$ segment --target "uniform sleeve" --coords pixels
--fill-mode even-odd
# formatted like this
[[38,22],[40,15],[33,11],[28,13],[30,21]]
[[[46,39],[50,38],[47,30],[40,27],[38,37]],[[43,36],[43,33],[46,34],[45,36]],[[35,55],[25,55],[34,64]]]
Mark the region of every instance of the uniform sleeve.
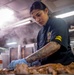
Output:
[[67,37],[68,31],[67,26],[65,21],[61,19],[54,19],[56,20],[52,21],[52,25],[51,30],[52,28],[51,32],[51,36],[50,41],[54,41],[58,43],[63,45],[64,43],[65,41],[66,43],[65,39],[65,37],[67,41]]

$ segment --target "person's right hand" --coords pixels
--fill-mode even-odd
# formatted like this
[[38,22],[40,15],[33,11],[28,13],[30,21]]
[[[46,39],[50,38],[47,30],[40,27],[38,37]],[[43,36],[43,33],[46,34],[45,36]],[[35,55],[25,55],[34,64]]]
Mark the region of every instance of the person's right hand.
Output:
[[27,61],[24,59],[17,59],[19,60],[15,60],[11,61],[12,62],[8,65],[8,69],[13,70],[14,70],[17,64],[23,64],[23,63],[28,65]]

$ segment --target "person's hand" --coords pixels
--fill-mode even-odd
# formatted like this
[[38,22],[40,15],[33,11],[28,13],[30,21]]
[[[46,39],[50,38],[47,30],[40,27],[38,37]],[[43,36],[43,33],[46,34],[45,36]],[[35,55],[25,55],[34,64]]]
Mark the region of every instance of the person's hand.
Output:
[[11,61],[12,62],[8,65],[8,69],[12,70],[15,69],[16,65],[19,64],[23,64],[23,63],[28,65],[27,61],[24,59],[17,59],[19,60],[15,60]]

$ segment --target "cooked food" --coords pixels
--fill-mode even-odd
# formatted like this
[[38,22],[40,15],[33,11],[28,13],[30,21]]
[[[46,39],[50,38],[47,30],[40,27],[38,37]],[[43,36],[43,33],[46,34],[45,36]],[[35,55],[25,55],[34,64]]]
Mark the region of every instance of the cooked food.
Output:
[[14,70],[15,74],[29,74],[28,65],[24,64],[18,64]]
[[69,65],[65,66],[59,63],[57,64],[51,64],[53,63],[44,65],[40,66],[35,67],[37,66],[29,67],[27,66],[29,65],[23,64],[18,64],[14,70],[15,71],[10,71],[6,69],[0,69],[0,74],[50,74],[54,75],[63,74],[74,74],[74,62],[73,62]]

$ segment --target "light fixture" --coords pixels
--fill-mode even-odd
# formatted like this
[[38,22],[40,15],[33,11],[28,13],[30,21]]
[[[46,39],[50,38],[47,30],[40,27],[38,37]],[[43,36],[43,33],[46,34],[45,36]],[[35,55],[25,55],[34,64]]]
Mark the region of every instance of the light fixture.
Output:
[[[29,24],[33,22],[32,19],[33,18],[26,18],[28,19],[24,19],[18,22],[17,22],[10,26],[12,28],[13,28],[25,25]],[[8,26],[8,28],[9,28],[9,27]]]
[[18,43],[16,42],[10,42],[12,43],[7,43],[7,45],[14,45]]
[[72,12],[69,12],[62,14],[55,16],[57,18],[65,18],[71,16],[73,16],[74,15],[74,11],[70,11]]
[[34,47],[34,43],[25,45],[26,46],[26,48],[33,47]]
[[26,22],[15,25],[13,26],[15,27],[24,26],[22,25],[30,24],[32,22],[30,21],[26,21]]
[[12,10],[8,8],[0,8],[0,27],[4,27],[2,26],[7,22],[9,22],[14,20],[14,14],[13,10]]
[[74,29],[69,29],[69,32],[73,32],[74,30]]

